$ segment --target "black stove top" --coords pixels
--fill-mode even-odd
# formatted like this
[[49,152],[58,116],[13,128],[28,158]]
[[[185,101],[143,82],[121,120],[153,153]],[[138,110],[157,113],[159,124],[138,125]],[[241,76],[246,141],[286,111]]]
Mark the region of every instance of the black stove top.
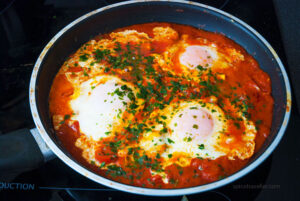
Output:
[[[209,200],[300,200],[299,194],[300,186],[300,153],[299,149],[300,145],[300,118],[294,107],[288,128],[285,135],[279,145],[270,157],[257,168],[249,174],[237,181],[221,188],[200,194],[175,197],[151,197],[129,194],[102,186],[82,176],[70,168],[57,158],[34,170],[17,175],[4,175],[5,181],[0,181],[0,200],[45,201],[103,200],[172,200],[176,201]],[[34,125],[31,115],[28,100],[28,91],[30,76],[34,63],[42,49],[51,38],[61,29],[70,22],[84,14],[97,8],[121,1],[111,0],[29,0],[25,1],[17,0],[1,0],[0,5],[0,85],[0,134],[26,127],[33,129]],[[277,52],[288,70],[286,59],[275,11],[272,0],[263,1],[259,0],[203,0],[199,2],[219,8],[243,20],[264,36]],[[4,185],[7,182],[19,184],[19,189],[7,190]],[[27,190],[26,185],[32,187]]]

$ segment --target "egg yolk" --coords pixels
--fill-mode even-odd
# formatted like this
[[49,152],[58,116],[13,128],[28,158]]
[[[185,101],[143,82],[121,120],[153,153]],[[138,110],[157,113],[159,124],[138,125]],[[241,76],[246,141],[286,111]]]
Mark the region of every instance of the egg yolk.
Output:
[[187,108],[182,112],[180,112],[174,117],[173,122],[174,122],[172,128],[173,126],[174,133],[185,135],[182,137],[191,137],[196,140],[198,141],[202,141],[206,139],[212,134],[214,126],[213,118],[212,117],[205,109],[199,108],[195,109],[191,108]]
[[206,46],[192,45],[194,46],[188,46],[185,50],[185,51],[180,57],[180,63],[188,67],[189,68],[193,69],[197,67],[199,65],[203,67],[209,67],[212,65],[214,56],[212,50],[208,49],[210,48]]

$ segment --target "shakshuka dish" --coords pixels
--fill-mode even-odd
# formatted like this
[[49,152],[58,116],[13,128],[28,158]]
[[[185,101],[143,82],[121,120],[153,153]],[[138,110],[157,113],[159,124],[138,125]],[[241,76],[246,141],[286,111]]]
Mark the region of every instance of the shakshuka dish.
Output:
[[179,188],[196,186],[219,180],[232,174],[245,166],[253,154],[258,151],[269,133],[271,127],[273,102],[271,94],[271,82],[269,76],[261,70],[258,63],[242,47],[223,35],[198,29],[188,26],[169,23],[148,23],[121,28],[109,33],[100,35],[84,44],[65,61],[54,79],[49,98],[50,113],[56,133],[62,144],[77,161],[103,177],[126,184],[149,188]]

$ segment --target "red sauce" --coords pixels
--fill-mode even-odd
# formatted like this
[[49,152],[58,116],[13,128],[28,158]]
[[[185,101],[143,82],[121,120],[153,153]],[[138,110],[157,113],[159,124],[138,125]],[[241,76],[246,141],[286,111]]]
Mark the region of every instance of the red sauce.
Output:
[[[214,160],[194,158],[189,166],[184,167],[174,164],[166,167],[165,172],[169,180],[168,184],[164,183],[159,175],[151,175],[150,169],[145,166],[138,168],[129,168],[126,157],[119,157],[111,150],[103,148],[96,150],[96,159],[100,162],[115,162],[121,167],[124,172],[120,171],[117,175],[107,174],[107,172],[98,168],[92,164],[87,163],[82,157],[82,151],[74,145],[76,140],[80,135],[78,122],[70,126],[63,124],[57,132],[57,134],[64,146],[79,162],[97,173],[113,180],[132,185],[153,188],[180,188],[200,185],[218,180],[230,175],[244,167],[249,161],[240,159],[230,160],[225,156]],[[187,34],[193,38],[201,37],[214,42],[218,47],[218,51],[222,52],[227,48],[234,48],[239,51],[245,56],[244,61],[234,63],[235,67],[231,68],[218,69],[218,73],[226,74],[226,81],[219,86],[223,97],[233,93],[237,96],[247,96],[253,106],[249,108],[250,120],[256,123],[257,128],[257,132],[255,140],[255,153],[259,150],[268,136],[270,130],[272,118],[273,98],[271,96],[271,84],[269,76],[259,68],[258,63],[240,46],[223,35],[197,29],[189,26],[166,23],[150,23],[130,26],[116,30],[115,32],[129,29],[133,29],[138,31],[147,33],[150,37],[153,37],[152,29],[157,26],[171,27],[178,32],[179,36],[183,34]],[[72,112],[68,105],[69,98],[73,91],[72,85],[68,81],[64,75],[59,75],[54,79],[49,99],[51,115],[58,114],[69,114]],[[154,42],[151,44],[152,50],[144,48],[142,54],[147,55],[151,53],[162,53],[170,45],[168,41],[162,42]],[[241,128],[234,127],[232,123],[228,130],[239,140],[241,135]],[[124,79],[128,80],[133,79],[129,74],[120,74],[116,69],[115,73]],[[178,69],[178,74],[182,73],[179,67],[179,61],[175,59],[175,64],[174,69]],[[70,72],[74,72],[83,71],[80,67],[70,68]],[[175,78],[166,77],[166,82],[169,82]],[[137,119],[143,119],[143,114],[138,114]],[[180,99],[176,97],[171,101],[175,102]],[[194,92],[186,90],[188,95]],[[189,40],[190,44],[193,44],[193,40]],[[107,34],[100,37],[109,37]],[[196,87],[199,83],[193,83]],[[152,102],[155,103],[155,98],[153,98]],[[231,87],[239,85],[234,89]],[[166,98],[170,98],[170,93]],[[120,139],[125,137],[119,136]]]

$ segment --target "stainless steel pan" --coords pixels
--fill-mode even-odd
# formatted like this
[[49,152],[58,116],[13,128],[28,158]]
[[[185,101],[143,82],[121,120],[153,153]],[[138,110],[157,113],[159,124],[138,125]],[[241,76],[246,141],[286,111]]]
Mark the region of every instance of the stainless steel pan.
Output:
[[[284,67],[273,48],[261,35],[248,25],[234,16],[212,7],[197,3],[182,1],[172,0],[170,1],[129,1],[104,7],[91,12],[75,20],[56,34],[46,46],[38,58],[33,71],[30,84],[30,104],[33,117],[37,128],[30,131],[26,129],[2,136],[0,140],[0,148],[6,152],[0,154],[0,171],[20,171],[33,168],[52,158],[53,153],[68,165],[79,173],[96,182],[113,188],[132,193],[155,196],[167,196],[197,193],[214,189],[230,183],[242,177],[250,172],[263,162],[272,152],[278,144],[283,136],[290,116],[291,104],[291,93],[289,81]],[[258,62],[263,70],[269,74],[272,82],[272,94],[274,98],[274,111],[271,132],[261,149],[253,155],[248,165],[231,176],[212,183],[194,187],[178,189],[153,189],[130,186],[109,180],[94,173],[77,162],[65,149],[55,135],[50,118],[48,108],[48,97],[53,78],[67,57],[84,43],[99,34],[109,32],[117,28],[142,23],[159,21],[183,24],[207,30],[224,34],[245,48]],[[34,137],[29,134],[31,132]]]

